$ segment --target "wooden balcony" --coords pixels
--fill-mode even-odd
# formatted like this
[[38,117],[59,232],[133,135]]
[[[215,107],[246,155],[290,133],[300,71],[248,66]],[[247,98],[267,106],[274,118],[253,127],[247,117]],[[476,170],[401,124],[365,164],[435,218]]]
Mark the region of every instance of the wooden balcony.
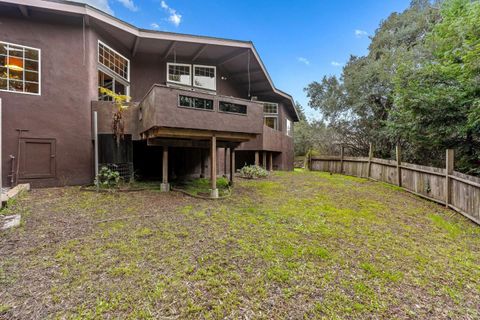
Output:
[[[163,85],[154,85],[139,104],[137,111],[138,115],[136,129],[141,139],[168,138],[205,140],[214,135],[221,141],[243,142],[251,140],[262,133],[263,127],[263,106],[259,103],[253,101],[205,93],[174,87],[170,87]],[[220,111],[220,102],[232,103],[246,107],[246,114]],[[181,96],[187,98],[208,100],[208,108],[186,107],[185,103],[181,103]]]

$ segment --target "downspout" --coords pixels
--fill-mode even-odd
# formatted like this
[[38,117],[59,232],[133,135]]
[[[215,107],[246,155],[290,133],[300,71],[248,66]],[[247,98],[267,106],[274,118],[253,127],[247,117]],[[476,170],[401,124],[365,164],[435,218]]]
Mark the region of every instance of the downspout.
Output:
[[99,173],[98,160],[99,155],[98,152],[98,118],[97,111],[93,111],[93,124],[94,144],[94,159],[95,165],[94,163],[95,173],[95,183],[97,190],[99,187],[99,182],[97,178]]

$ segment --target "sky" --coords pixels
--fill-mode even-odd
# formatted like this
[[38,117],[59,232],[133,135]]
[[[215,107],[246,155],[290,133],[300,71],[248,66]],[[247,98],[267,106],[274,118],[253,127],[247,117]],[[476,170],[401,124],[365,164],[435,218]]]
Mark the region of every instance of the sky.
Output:
[[319,114],[308,107],[308,99],[303,89],[311,82],[320,80],[326,75],[340,75],[342,67],[351,55],[365,55],[372,36],[382,19],[386,19],[392,12],[401,12],[408,7],[410,0],[321,0],[288,1],[280,0],[272,1],[250,0],[227,1],[223,0],[201,0],[74,0],[78,2],[86,2],[140,28],[252,41],[259,53],[276,87],[291,94],[305,109],[309,117],[318,118]]

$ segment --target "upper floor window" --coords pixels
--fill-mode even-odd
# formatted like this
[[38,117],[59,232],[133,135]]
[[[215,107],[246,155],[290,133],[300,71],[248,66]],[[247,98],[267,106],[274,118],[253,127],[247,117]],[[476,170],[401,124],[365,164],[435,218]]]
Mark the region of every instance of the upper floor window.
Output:
[[98,62],[103,66],[122,78],[127,81],[129,81],[130,61],[125,57],[116,51],[105,44],[99,40],[98,45]]
[[4,42],[0,42],[0,90],[31,94],[40,94],[40,70],[41,54],[40,49],[33,48]]
[[242,114],[247,114],[247,106],[245,105],[238,104],[222,101],[220,101],[219,104],[219,110],[223,112],[237,113]]
[[[98,45],[98,86],[112,91],[113,92],[120,95],[129,95],[129,73],[130,61],[126,58],[99,40]],[[99,95],[98,99],[102,101],[112,101],[113,99],[111,96],[103,94],[99,91]]]
[[292,121],[288,119],[286,119],[286,134],[291,137],[293,136],[293,130]]
[[266,102],[268,103],[264,103],[264,125],[269,127],[275,130],[278,130],[278,104],[274,103],[270,103]]
[[178,84],[191,86],[191,65],[187,64],[171,63],[167,63],[167,71],[168,69],[167,81],[169,82]]
[[216,90],[216,68],[214,67],[208,66],[194,65],[194,75],[193,82],[194,86],[201,88],[212,90]]
[[192,86],[204,89],[216,91],[216,67],[212,66],[196,65],[185,64],[179,63],[167,63],[167,82],[177,84],[188,86]]

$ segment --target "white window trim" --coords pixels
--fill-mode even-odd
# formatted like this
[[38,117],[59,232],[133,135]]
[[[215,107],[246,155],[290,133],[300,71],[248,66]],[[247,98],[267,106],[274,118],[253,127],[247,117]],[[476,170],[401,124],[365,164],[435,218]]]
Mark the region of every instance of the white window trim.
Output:
[[[285,132],[287,136],[292,137],[293,137],[293,121],[289,120],[291,119],[286,118],[286,125]],[[290,129],[289,131],[289,127],[288,125],[290,122]]]
[[[217,77],[216,66],[202,65],[198,65],[194,64],[193,66],[192,75],[192,86],[198,88],[205,90],[207,90],[216,91]],[[196,67],[211,68],[215,69],[214,70],[214,89],[197,86],[195,84],[195,69]]]
[[[129,83],[130,81],[130,59],[129,59],[108,45],[107,44],[100,40],[98,40],[97,49],[97,61],[99,65],[103,66],[115,74],[119,77],[125,80]],[[119,74],[116,73],[100,62],[100,55],[99,51],[100,47],[100,43],[101,44],[106,47],[113,52],[123,58],[127,61],[128,72],[127,73],[127,79],[126,79]]]
[[[102,72],[110,76],[111,77],[116,81],[121,83],[126,86],[126,95],[129,96],[130,96],[130,83],[107,67],[106,68],[103,64],[99,64],[97,70]],[[99,87],[98,84],[98,72],[97,75],[97,87]],[[114,92],[116,91],[114,90],[113,90]]]
[[[39,79],[38,84],[39,88],[38,93],[28,92],[24,92],[14,91],[10,90],[0,89],[1,92],[5,92],[21,94],[32,95],[41,96],[41,92],[42,88],[41,83],[41,49],[22,45],[8,42],[4,41],[0,41],[0,43],[16,46],[21,47],[25,49],[37,50],[38,52],[38,75]],[[8,76],[7,78],[7,82],[9,80]]]
[[[177,63],[172,62],[168,62],[167,64],[166,73],[166,79],[168,83],[171,83],[183,86],[188,86],[192,86],[193,75],[192,74],[192,66],[191,64]],[[176,66],[187,66],[189,69],[190,79],[190,83],[187,85],[186,84],[179,81],[174,81],[169,79],[169,68],[171,65]]]

